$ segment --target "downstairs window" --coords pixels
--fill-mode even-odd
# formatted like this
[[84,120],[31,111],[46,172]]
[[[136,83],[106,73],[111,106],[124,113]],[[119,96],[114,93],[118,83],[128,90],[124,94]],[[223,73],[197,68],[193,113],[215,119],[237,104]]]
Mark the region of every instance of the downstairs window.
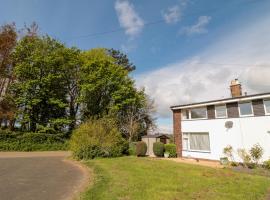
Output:
[[192,132],[194,133],[183,133],[183,150],[192,151],[205,151],[209,152],[210,150],[210,146],[209,133],[198,133]]

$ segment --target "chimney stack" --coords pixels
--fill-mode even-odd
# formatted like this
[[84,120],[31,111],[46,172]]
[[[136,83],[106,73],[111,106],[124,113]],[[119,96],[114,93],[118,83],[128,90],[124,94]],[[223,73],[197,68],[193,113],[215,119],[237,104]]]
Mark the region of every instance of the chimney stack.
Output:
[[234,97],[238,97],[242,96],[242,87],[238,80],[239,79],[234,79],[236,80],[232,80],[231,83],[230,88],[231,92],[231,96]]

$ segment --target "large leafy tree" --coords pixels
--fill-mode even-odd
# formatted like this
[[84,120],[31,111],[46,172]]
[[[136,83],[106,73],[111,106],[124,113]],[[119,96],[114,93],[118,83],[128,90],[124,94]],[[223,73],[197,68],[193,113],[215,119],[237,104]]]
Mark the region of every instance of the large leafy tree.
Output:
[[3,123],[5,127],[9,125],[12,128],[14,124],[15,111],[15,107],[14,105],[11,97],[7,95],[7,93],[9,86],[12,82],[14,79],[12,72],[13,68],[12,57],[12,53],[16,45],[17,41],[17,33],[16,29],[15,24],[7,24],[0,27],[0,127],[1,127]]
[[106,115],[110,115],[116,117],[122,134],[131,141],[137,139],[139,134],[143,134],[154,124],[154,120],[151,117],[152,107],[150,108],[148,99],[143,91],[136,89],[134,82],[128,75],[128,70],[126,70],[124,66],[118,63],[115,58],[107,54],[105,49],[94,49],[83,53],[82,57],[83,63],[81,70],[81,102],[83,103],[82,112],[84,118],[95,117],[101,117]]
[[65,49],[64,45],[47,36],[43,37],[33,36],[25,36],[17,45],[14,53],[14,57],[16,82],[13,84],[12,91],[15,96],[16,104],[19,110],[19,120],[23,128],[27,129],[31,131],[36,131],[40,127],[44,127],[51,126],[57,130],[60,126],[68,122],[66,115],[66,109],[68,105],[67,98],[67,88],[64,76],[66,63],[62,53]]

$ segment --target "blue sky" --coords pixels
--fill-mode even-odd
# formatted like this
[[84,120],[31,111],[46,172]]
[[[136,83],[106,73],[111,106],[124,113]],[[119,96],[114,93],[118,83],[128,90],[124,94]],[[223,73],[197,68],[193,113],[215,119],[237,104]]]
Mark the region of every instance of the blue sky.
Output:
[[[76,46],[82,49],[90,49],[96,47],[104,47],[120,49],[127,53],[132,62],[137,66],[137,70],[131,74],[139,87],[145,87],[146,91],[156,101],[159,128],[163,131],[171,130],[171,120],[169,106],[171,105],[223,97],[229,95],[227,90],[230,79],[239,78],[247,92],[253,93],[266,91],[270,83],[262,80],[261,77],[270,78],[270,58],[267,53],[270,49],[270,16],[269,12],[270,6],[270,0],[230,0],[226,1],[218,0],[119,0],[45,0],[0,0],[0,24],[15,22],[19,28],[34,21],[38,23],[42,33],[46,33],[64,42],[69,46]],[[108,32],[118,30],[109,34],[91,35],[97,33]]]

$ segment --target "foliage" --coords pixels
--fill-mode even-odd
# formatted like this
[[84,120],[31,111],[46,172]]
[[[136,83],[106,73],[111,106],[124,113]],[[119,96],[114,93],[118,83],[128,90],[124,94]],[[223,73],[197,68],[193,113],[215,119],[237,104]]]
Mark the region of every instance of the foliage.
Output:
[[255,169],[257,167],[256,163],[252,162],[248,162],[250,163],[246,163],[246,166],[250,169]]
[[136,148],[136,154],[138,157],[142,157],[146,155],[147,149],[147,144],[145,142],[141,141],[139,141],[138,143],[137,141]]
[[263,167],[266,169],[270,170],[270,159],[268,160],[263,162]]
[[230,162],[230,164],[232,167],[236,167],[240,165],[238,164],[240,163],[234,161]]
[[64,137],[60,134],[52,134],[32,133],[28,133],[14,132],[7,130],[0,130],[0,151],[36,151],[57,150],[67,150],[67,141],[62,138]]
[[121,66],[116,64],[114,59],[106,53],[105,49],[93,49],[93,50],[82,53],[82,58],[83,62],[81,70],[81,93],[80,100],[83,104],[82,113],[84,119],[95,116],[96,117],[101,117],[109,114],[116,118],[121,132],[129,141],[129,142],[138,140],[139,133],[146,132],[153,123],[151,116],[151,111],[148,105],[147,98],[144,92],[136,89],[134,82],[131,78],[128,77],[128,71]]
[[86,51],[81,51],[75,47],[69,48],[62,43],[47,35],[43,36],[38,33],[38,25],[34,23],[29,27],[25,26],[19,39],[17,37],[17,31],[14,24],[7,25],[0,27],[0,127],[12,129],[19,127],[20,131],[42,133],[56,134],[60,132],[66,133],[64,137],[69,137],[71,132],[76,126],[90,118],[101,118],[108,115],[114,118],[121,133],[129,142],[138,140],[140,136],[146,134],[147,130],[154,126],[154,119],[152,116],[154,106],[152,101],[146,95],[144,91],[137,89],[133,79],[129,77],[129,72],[135,70],[135,66],[130,61],[126,55],[115,49],[107,49],[99,48]]
[[121,156],[126,150],[126,141],[122,137],[118,130],[114,120],[107,118],[101,118],[99,119],[93,119],[89,120],[78,127],[74,132],[71,138],[70,143],[70,148],[73,152],[74,157],[77,159],[92,159],[98,157],[112,157]]
[[255,144],[250,150],[250,154],[252,158],[253,161],[257,164],[258,164],[259,160],[262,158],[264,150],[263,149],[259,144]]
[[163,157],[164,155],[164,144],[161,142],[157,142],[153,143],[153,151],[155,155],[155,156],[159,157]]
[[133,63],[132,64],[129,60],[127,56],[127,55],[124,54],[118,50],[112,49],[107,49],[107,54],[114,58],[114,63],[118,65],[123,67],[123,68],[129,72],[133,71],[137,68],[136,67]]
[[131,142],[133,143],[129,143],[129,147],[128,152],[129,155],[136,155],[136,146],[137,142]]
[[177,157],[176,149],[176,145],[174,144],[166,144],[164,145],[165,151],[166,152],[170,153],[169,154],[169,157],[173,157],[171,158]]
[[[100,159],[91,160],[84,163],[93,171],[93,178],[87,191],[81,197],[82,200],[103,200],[114,199],[147,200],[159,200],[163,199],[170,200],[189,199],[210,200],[214,199],[223,200],[234,199],[232,200],[254,199],[266,199],[270,184],[269,177],[267,177],[235,172],[228,169],[219,169],[201,166],[172,162],[161,160],[148,158],[126,157],[119,157],[121,158]],[[176,189],[183,185],[184,189]]]
[[238,149],[238,154],[241,159],[242,159],[244,166],[247,166],[249,162],[250,164],[251,160],[251,157],[245,149]]
[[62,55],[65,48],[62,44],[49,37],[24,37],[18,44],[15,49],[14,56],[16,82],[12,83],[12,91],[15,97],[15,101],[18,108],[19,109],[20,123],[23,128],[29,127],[29,131],[36,131],[38,125],[47,126],[54,126],[52,121],[62,118],[62,119],[66,118],[66,111],[68,104],[66,96],[67,90],[63,76],[65,73],[66,62],[64,56]]
[[234,161],[233,151],[233,147],[229,145],[223,149],[223,153],[228,157],[230,161]]
[[[15,25],[16,24],[6,24],[0,27],[0,78],[1,82],[3,79],[1,78],[6,78],[11,79],[12,65],[12,60],[11,55],[16,45],[17,41],[17,31]],[[0,84],[0,94],[2,94],[3,89],[4,89],[2,84]]]

